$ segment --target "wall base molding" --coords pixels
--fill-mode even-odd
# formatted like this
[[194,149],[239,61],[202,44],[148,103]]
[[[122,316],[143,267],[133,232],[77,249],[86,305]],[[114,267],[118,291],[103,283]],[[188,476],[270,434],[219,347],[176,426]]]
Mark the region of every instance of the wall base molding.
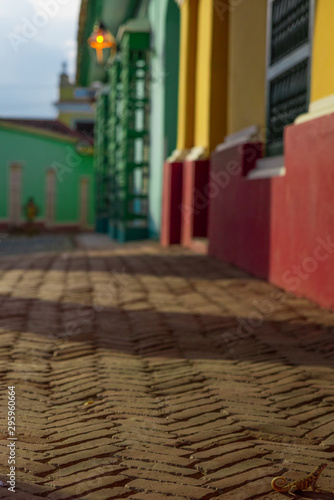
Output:
[[334,94],[331,95],[316,101],[310,103],[309,108],[309,112],[301,115],[295,119],[295,124],[300,124],[327,115],[334,113]]
[[259,128],[257,125],[253,125],[232,134],[228,135],[224,138],[224,142],[220,144],[216,147],[216,152],[224,151],[226,149],[246,143],[253,142],[258,142],[259,138]]
[[262,179],[281,176],[284,176],[286,172],[284,156],[278,156],[276,157],[265,157],[257,160],[255,168],[248,173],[247,179],[251,180],[256,179]]

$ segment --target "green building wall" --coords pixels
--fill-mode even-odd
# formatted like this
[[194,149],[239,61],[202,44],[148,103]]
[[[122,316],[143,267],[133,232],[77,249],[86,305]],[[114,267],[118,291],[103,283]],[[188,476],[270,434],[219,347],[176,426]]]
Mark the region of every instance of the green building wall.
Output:
[[[87,11],[83,9],[80,17],[79,30],[79,49],[77,74],[78,84],[89,85],[93,80],[108,81],[105,65],[97,67],[95,54],[87,47],[87,39],[91,32],[95,21],[101,19],[116,36],[119,26],[125,25],[129,28],[129,21],[144,21],[148,18],[151,33],[150,64],[149,76],[151,81],[150,88],[149,163],[149,218],[148,237],[155,239],[160,238],[163,173],[164,160],[176,149],[177,134],[180,30],[180,10],[175,0],[123,0],[122,5],[116,0],[98,0],[87,3]],[[98,215],[97,228],[100,227],[100,219]],[[100,230],[105,230],[103,223]],[[97,195],[98,203],[101,196]]]
[[95,184],[93,168],[93,154],[79,154],[76,150],[76,142],[71,140],[45,137],[24,131],[0,129],[0,223],[8,222],[9,212],[9,168],[11,163],[22,163],[22,192],[21,203],[23,207],[27,202],[28,198],[32,196],[39,209],[38,221],[44,221],[46,216],[46,185],[47,171],[51,168],[55,169],[56,175],[55,202],[55,226],[62,226],[79,225],[80,219],[80,180],[85,177],[89,180],[88,194],[87,217],[88,226],[93,227],[95,218]]
[[[86,2],[82,2],[81,12],[79,21],[78,44],[77,71],[77,84],[85,87],[89,86],[95,81],[107,82],[107,73],[104,64],[98,64],[96,56],[95,50],[88,46],[87,41],[92,33],[94,26],[96,22],[103,21],[107,28],[116,37],[119,27],[135,14],[143,0],[90,0]],[[107,51],[105,51],[105,63],[107,60]]]
[[179,59],[180,15],[179,8],[174,0],[151,0],[148,12],[152,35],[151,70],[151,107],[150,160],[150,183],[149,192],[150,214],[149,228],[151,237],[158,239],[160,235],[163,173],[163,165],[166,158],[176,149],[177,133],[177,115],[178,103]]

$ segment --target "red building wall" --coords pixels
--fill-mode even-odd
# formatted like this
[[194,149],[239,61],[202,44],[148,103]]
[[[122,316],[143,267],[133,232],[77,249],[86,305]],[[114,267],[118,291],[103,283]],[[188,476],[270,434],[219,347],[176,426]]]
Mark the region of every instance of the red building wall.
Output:
[[207,237],[208,214],[209,200],[204,191],[209,181],[209,177],[210,161],[208,160],[186,161],[183,164],[183,182],[182,205],[182,221],[181,242],[183,246],[191,247],[193,238],[202,237]]
[[[334,114],[304,123],[287,127],[285,135],[285,156],[286,176],[267,179],[249,180],[245,178],[245,171],[241,168],[238,175],[231,176],[227,185],[215,196],[210,198],[209,225],[209,254],[231,263],[298,295],[305,296],[326,307],[334,308]],[[214,153],[212,157],[211,174],[221,175],[233,161],[242,166],[249,155],[248,168],[255,167],[253,146],[250,144],[231,148],[223,151]]]
[[181,239],[182,218],[181,215],[182,196],[183,182],[183,162],[170,162],[166,161],[164,165],[163,180],[162,206],[161,231],[161,235],[160,242],[162,246],[167,246],[180,243]]

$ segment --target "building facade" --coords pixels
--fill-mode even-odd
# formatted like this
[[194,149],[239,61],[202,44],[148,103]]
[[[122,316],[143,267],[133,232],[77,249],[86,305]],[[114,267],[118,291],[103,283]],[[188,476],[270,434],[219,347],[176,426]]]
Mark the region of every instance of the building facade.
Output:
[[[158,239],[160,235],[163,167],[164,160],[176,149],[177,128],[180,14],[175,0],[144,0],[119,2],[109,1],[90,2],[83,0],[80,17],[77,83],[90,86],[97,81],[103,85],[97,104],[97,118],[95,140],[95,165],[97,185],[97,230],[109,233],[111,237],[124,241],[133,239],[152,238]],[[117,39],[118,55],[111,61],[106,50],[103,63],[99,65],[93,50],[88,48],[87,41],[94,24],[101,20]]]
[[36,228],[49,231],[84,231],[93,229],[95,216],[95,181],[93,167],[93,151],[91,146],[78,135],[59,122],[52,120],[0,120],[0,141],[1,149],[0,172],[0,230],[23,230],[28,222],[27,205],[31,199],[38,211],[34,222]]
[[[97,106],[98,111],[97,142],[95,163],[97,175],[97,227],[120,241],[147,237],[160,238],[162,245],[181,244],[215,256],[297,294],[306,296],[328,307],[333,307],[334,278],[331,265],[333,230],[333,164],[330,152],[334,111],[334,74],[330,51],[334,10],[332,0],[179,0],[161,1],[151,0],[116,2],[82,0],[79,30],[78,85],[90,86],[95,79],[104,85]],[[99,66],[86,42],[96,20],[101,20],[116,37],[119,49],[117,57]]]
[[85,135],[89,138],[94,138],[95,110],[95,105],[94,107],[96,93],[98,89],[94,88],[81,87],[71,82],[66,70],[66,64],[64,64],[62,72],[60,76],[59,85],[59,98],[55,105],[58,111],[58,120],[63,123],[72,130],[75,130]]
[[176,148],[177,142],[177,124],[180,38],[180,12],[175,0],[152,0],[149,5],[148,14],[151,30],[151,44],[150,73],[151,77],[150,92],[151,121],[150,126],[150,157],[149,202],[150,206],[149,221],[149,232],[150,238],[160,238],[163,174],[163,165],[166,158],[170,156]]
[[223,2],[212,0],[185,0],[179,2],[181,13],[181,52],[178,125],[178,150],[165,167],[162,244],[180,243],[192,247],[201,245],[203,251],[246,270],[298,295],[305,296],[327,307],[334,307],[334,278],[333,267],[334,213],[332,208],[334,191],[334,162],[332,154],[334,111],[334,75],[331,46],[333,36],[334,4],[329,0],[251,0]]

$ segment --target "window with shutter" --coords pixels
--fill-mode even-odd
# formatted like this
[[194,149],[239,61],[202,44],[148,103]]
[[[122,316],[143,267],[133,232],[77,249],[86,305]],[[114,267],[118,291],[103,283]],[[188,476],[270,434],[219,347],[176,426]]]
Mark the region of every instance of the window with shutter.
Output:
[[299,115],[308,111],[310,91],[310,78],[314,4],[314,0],[268,0],[268,33],[267,68],[267,156],[274,156],[281,155],[283,151],[283,135],[285,126],[292,123]]

